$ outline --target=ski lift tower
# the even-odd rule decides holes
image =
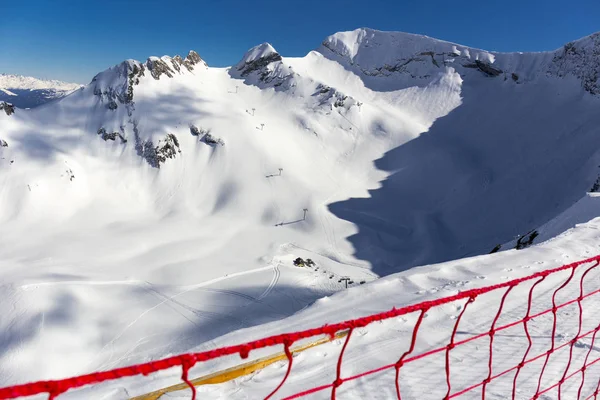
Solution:
[[[339,284],[340,283],[343,281],[345,281],[345,287],[347,290],[348,286],[348,282],[352,279],[349,277],[343,277],[338,280]]]

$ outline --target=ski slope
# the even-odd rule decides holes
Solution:
[[[388,310],[394,307],[453,295],[461,291],[503,282],[590,257],[600,252],[597,217],[586,223],[577,223],[597,211],[599,197],[592,193],[540,229],[543,234],[556,234],[553,239],[521,251],[513,250],[412,269],[319,300],[311,307],[283,320],[231,333],[194,350],[201,351],[356,318]],[[394,363],[408,349],[418,313],[372,324],[355,331],[344,354],[341,377],[348,377]],[[335,380],[335,369],[344,340],[338,340],[306,351],[294,357],[292,372],[276,398],[283,398],[310,388],[328,384]],[[197,387],[199,397],[209,399],[245,399],[264,398],[280,383],[287,369],[287,361],[282,361],[253,374],[222,384]],[[444,352],[403,366],[401,378],[402,399],[443,398],[446,392]],[[488,372],[489,338],[485,336],[469,344],[453,349],[451,359],[453,393],[485,378]],[[446,344],[465,302],[458,301],[426,313],[418,335],[413,356]],[[503,290],[478,297],[461,318],[456,340],[460,340],[488,331],[497,312]],[[393,368],[355,381],[345,381],[338,390],[338,398],[396,398]],[[528,344],[520,324],[495,335],[493,370],[497,373],[518,364]],[[126,398],[125,393],[136,395],[180,381],[180,369],[174,368],[168,372],[158,373],[146,378],[112,384],[103,391],[114,398]],[[528,292],[536,280],[514,288],[507,298],[496,327],[521,319],[526,313]],[[552,315],[547,315],[530,320],[528,329],[532,339],[531,357],[548,350],[552,335]],[[552,294],[569,276],[569,270],[550,277],[535,287],[531,315],[552,306]],[[568,343],[578,332],[578,311],[575,303],[557,312],[556,347]],[[517,398],[530,399],[535,392],[544,358],[525,366],[520,373],[517,388]],[[567,346],[551,356],[542,383],[542,389],[556,382],[562,377],[568,353]],[[504,399],[511,395],[514,372],[489,383],[485,398]],[[599,324],[595,314],[600,298],[596,295],[583,300],[582,333],[593,329]],[[195,377],[240,363],[238,355],[203,363],[192,370]],[[560,304],[579,296],[579,282],[586,267],[575,274],[573,280],[559,292],[556,301]],[[574,348],[571,372],[580,367],[590,348],[591,335],[577,341]],[[582,394],[585,398],[596,389],[600,371],[595,367],[588,370]],[[581,381],[578,375],[562,386],[562,398],[575,398]],[[598,290],[599,271],[593,268],[584,280],[584,294]],[[187,399],[190,395],[189,389],[167,394],[165,398]],[[251,352],[251,360],[276,351],[282,346]],[[306,397],[318,399],[330,398],[330,389]],[[467,393],[459,398],[472,399],[481,397],[481,389]],[[557,398],[557,391],[553,390],[541,396],[547,400]],[[590,360],[597,358],[595,344]],[[84,389],[76,395],[83,396],[87,393]]]
[[[598,177],[598,99],[591,76],[600,64],[594,55],[600,43],[596,34],[553,52],[533,54],[496,54],[417,35],[361,29],[331,36],[318,49],[301,58],[282,57],[268,43],[255,47],[231,68],[210,68],[194,51],[185,57],[151,57],[145,62],[128,60],[97,75],[87,86],[58,101],[8,115],[0,111],[0,138],[8,144],[0,149],[0,291],[0,385],[86,373],[349,318],[433,297],[465,287],[481,286],[595,254],[595,222],[567,231],[576,223],[586,223],[595,216],[595,197],[582,198]],[[391,339],[408,333],[410,323],[398,321],[352,338],[361,342],[346,356],[351,369],[396,357],[403,344]],[[281,377],[282,365],[236,382],[204,389],[213,398],[256,398]],[[125,398],[172,383],[174,372],[69,394],[65,398]],[[299,356],[300,379],[285,387],[290,393],[307,379],[314,383],[330,379],[316,367],[331,360],[340,343],[333,343]],[[467,259],[462,257],[488,253],[492,248],[538,227],[543,246]],[[439,343],[456,310],[427,319],[430,335],[424,338],[424,347]],[[383,384],[375,379],[347,388],[349,398],[363,398],[375,388],[387,399]],[[315,260],[315,269],[294,267],[296,257]],[[350,277],[356,286],[346,291],[341,277]],[[411,386],[417,394],[425,381],[416,377]]]
[[[387,310],[400,304],[410,304],[452,295],[462,291],[508,281],[589,257],[600,252],[598,241],[598,217],[582,224],[576,222],[587,217],[597,209],[599,197],[593,193],[539,229],[546,234],[556,234],[555,238],[521,251],[513,250],[440,264],[416,268],[320,299],[312,306],[284,320],[234,332],[195,349],[201,351],[356,318]],[[342,376],[347,377],[394,363],[408,348],[418,312],[410,315],[372,324],[355,331],[344,354]],[[335,369],[343,340],[338,340],[303,352],[294,358],[292,373],[276,397],[281,398],[310,388],[331,383],[335,378]],[[287,368],[287,362],[282,361],[251,375],[218,385],[198,386],[200,398],[217,399],[223,398],[244,399],[264,398],[280,383]],[[444,353],[403,366],[401,383],[403,398],[418,399],[427,393],[427,398],[442,398],[446,392]],[[488,376],[489,338],[485,336],[471,344],[453,349],[451,360],[453,393]],[[465,302],[450,303],[427,313],[420,328],[413,355],[445,345]],[[504,291],[478,297],[462,317],[457,334],[458,340],[488,331]],[[117,381],[103,387],[103,392],[94,387],[92,393],[101,393],[112,398],[127,398],[180,381],[180,370],[176,368],[169,371],[138,379]],[[345,382],[338,390],[338,398],[395,398],[394,369],[354,381]],[[495,335],[493,371],[499,372],[519,363],[527,345],[523,328],[521,324]],[[516,321],[525,315],[528,293],[534,281],[514,289],[507,298],[496,326]],[[529,332],[533,341],[530,356],[547,351],[552,335],[552,316],[547,315],[529,321]],[[569,270],[552,276],[536,287],[531,315],[552,306],[552,293],[569,277]],[[577,304],[559,309],[557,315],[556,346],[567,343],[577,334]],[[520,373],[517,398],[531,398],[536,388],[543,358],[526,366]],[[542,388],[549,386],[561,378],[568,353],[566,347],[550,357]],[[514,375],[511,373],[489,384],[486,398],[505,399],[512,389]],[[583,333],[593,329],[599,324],[595,314],[600,298],[596,295],[583,300]],[[238,355],[199,364],[193,370],[192,376],[199,376],[240,363]],[[576,273],[571,283],[558,293],[557,304],[576,298],[579,294],[579,281],[586,267]],[[590,336],[577,341],[573,351],[572,370],[579,368],[588,352],[592,340]],[[600,370],[589,368],[583,392],[584,396],[594,391],[600,376]],[[596,290],[600,272],[595,268],[584,278],[584,294]],[[562,398],[575,398],[581,381],[577,376],[563,386]],[[280,349],[270,348],[251,352],[251,360]],[[189,390],[167,394],[165,398],[190,398]],[[459,397],[469,399],[481,398],[479,389]],[[78,398],[91,392],[83,390],[63,397]],[[327,390],[307,398],[331,398]],[[557,398],[557,391],[550,391],[541,397],[548,399]]]

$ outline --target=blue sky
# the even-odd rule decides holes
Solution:
[[[600,0],[573,0],[568,2],[555,0],[505,0],[501,2],[482,1],[389,0],[305,0],[301,1],[165,0],[10,0],[3,3],[0,9],[0,72],[88,83],[95,74],[127,58],[144,60],[151,55],[185,55],[189,49],[194,49],[212,66],[226,66],[236,63],[248,48],[268,40],[283,56],[300,56],[317,47],[325,37],[335,32],[363,27],[419,33],[462,44],[497,51],[539,51],[556,49],[565,43],[600,30]]]

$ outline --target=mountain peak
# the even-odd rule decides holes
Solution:
[[[193,65],[195,65],[201,62],[204,62],[201,58],[198,53],[191,49],[186,57],[186,61],[187,60]]]
[[[281,61],[282,59],[279,53],[275,50],[271,44],[265,42],[248,50],[242,59],[236,66],[236,70],[240,72],[241,76],[245,76],[268,65],[273,62]]]
[[[273,54],[278,54],[277,52],[271,44],[267,42],[262,43],[262,44],[255,46],[246,52],[244,56],[241,61],[246,63],[251,62],[257,59],[267,57]]]
[[[391,64],[399,58],[401,58],[424,52],[438,52],[447,51],[457,46],[464,47],[457,44],[440,40],[423,35],[391,31],[381,31],[369,28],[360,28],[352,31],[339,32],[329,36],[323,41],[318,51],[326,56],[346,60],[353,64],[372,64],[374,60],[379,64]]]
[[[134,86],[140,84],[140,80],[146,76],[146,71],[149,71],[151,77],[158,81],[164,75],[171,78],[179,74],[186,74],[185,69],[189,74],[199,65],[206,67],[208,66],[195,51],[191,50],[188,54],[185,59],[178,55],[174,57],[166,56],[159,57],[155,56],[150,56],[145,63],[130,59],[124,61],[96,75],[92,80],[94,94],[98,96],[103,100],[107,100],[107,107],[112,110],[117,109],[118,103],[127,104],[133,102],[133,96]]]

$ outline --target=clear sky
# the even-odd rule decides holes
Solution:
[[[505,0],[498,2],[479,0],[450,1],[446,0],[252,0],[7,0],[0,6],[0,72],[18,74],[83,83],[88,83],[95,74],[127,58],[143,60],[152,55],[184,55],[193,48],[212,66],[225,66],[235,64],[250,47],[268,40],[283,56],[302,56],[319,45],[324,38],[335,32],[363,27],[417,33],[488,50],[503,51],[536,51],[553,50],[572,40],[600,31],[600,0]]]

